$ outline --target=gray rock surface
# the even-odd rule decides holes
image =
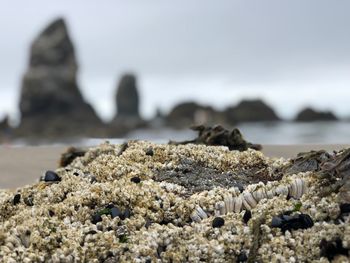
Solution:
[[[21,124],[17,131],[19,135],[34,136],[63,137],[67,135],[86,135],[95,133],[96,129],[101,123],[94,110],[84,99],[78,87],[76,77],[78,68],[73,44],[69,36],[66,24],[63,19],[57,19],[48,25],[33,42],[31,46],[29,63],[28,68],[23,78],[21,90],[20,101]]]

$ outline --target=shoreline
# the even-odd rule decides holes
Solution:
[[[0,189],[13,189],[30,184],[35,183],[46,170],[55,170],[57,167],[61,152],[62,153],[66,150],[68,146],[26,146],[20,147],[0,146]],[[290,158],[296,156],[298,152],[303,152],[313,150],[319,150],[323,149],[329,151],[338,150],[350,147],[350,144],[304,144],[302,145],[263,145],[263,149],[262,152],[269,157],[277,157]]]

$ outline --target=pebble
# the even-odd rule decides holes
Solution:
[[[224,219],[220,217],[216,217],[212,222],[212,227],[214,228],[218,228],[222,227],[225,223],[225,220]]]
[[[57,175],[58,174],[52,171],[46,171],[44,178],[44,181],[47,182],[54,182],[61,181],[61,178]]]

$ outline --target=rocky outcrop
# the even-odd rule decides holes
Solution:
[[[18,134],[27,136],[61,137],[75,135],[94,135],[97,129],[101,126],[101,122],[97,116],[93,108],[84,99],[78,87],[76,77],[78,68],[73,44],[69,36],[67,28],[63,19],[57,19],[41,32],[41,33],[33,42],[31,46],[30,53],[29,66],[23,78],[21,90],[20,101],[21,124],[17,131]]]
[[[120,80],[118,84],[116,95],[116,105],[117,111],[116,115],[110,124],[109,136],[123,136],[128,132],[135,129],[147,127],[148,123],[141,118],[139,111],[139,107],[140,101],[137,84],[137,79],[135,75],[129,73],[123,75]]]
[[[195,102],[186,102],[178,104],[174,107],[166,117],[166,125],[177,128],[187,128],[192,125],[206,124],[207,125],[213,124],[215,122],[219,122],[220,117],[216,111],[212,107],[200,105]]]
[[[302,122],[322,121],[335,121],[339,119],[335,116],[335,114],[330,111],[317,111],[311,108],[305,108],[299,112],[295,118],[295,121]]]
[[[121,77],[116,94],[117,118],[131,118],[140,119],[139,108],[139,97],[137,85],[137,81],[135,75],[131,74],[126,74]]]
[[[0,132],[10,128],[9,123],[9,121],[8,116],[6,116],[2,119],[0,119]]]
[[[250,122],[273,121],[279,121],[280,119],[275,112],[272,107],[271,107],[261,100],[242,100],[238,105],[231,107],[227,108],[224,112],[225,118],[229,124],[233,124],[241,122]]]
[[[6,116],[2,119],[0,119],[0,144],[3,143],[5,143],[11,139],[12,139],[12,128],[9,123],[9,119],[8,116]]]

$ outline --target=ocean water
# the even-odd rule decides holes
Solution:
[[[306,123],[284,122],[278,122],[274,123],[251,123],[241,124],[237,126],[241,131],[246,140],[256,143],[264,144],[281,145],[310,144],[346,144],[350,143],[350,122],[322,122]],[[108,139],[112,142],[119,142],[126,139],[134,139],[149,140],[157,142],[166,142],[170,140],[188,140],[196,137],[196,133],[188,129],[182,130],[167,129],[151,130],[144,129],[142,130],[137,130],[129,134],[126,138],[120,139]],[[102,141],[101,139],[89,139],[84,142],[84,144],[96,144]]]
[[[286,122],[266,123],[251,123],[241,124],[237,126],[241,131],[245,139],[251,142],[256,143],[274,145],[286,145],[309,144],[350,144],[350,121],[348,122],[325,122],[303,123]],[[189,129],[178,130],[167,128],[159,129],[142,129],[133,131],[123,138],[83,138],[80,140],[75,139],[69,141],[59,142],[43,141],[34,143],[23,140],[18,140],[11,142],[11,146],[40,145],[57,145],[92,146],[108,141],[112,143],[121,143],[127,140],[148,140],[159,143],[166,143],[170,140],[180,141],[194,139],[197,135],[197,133]]]

